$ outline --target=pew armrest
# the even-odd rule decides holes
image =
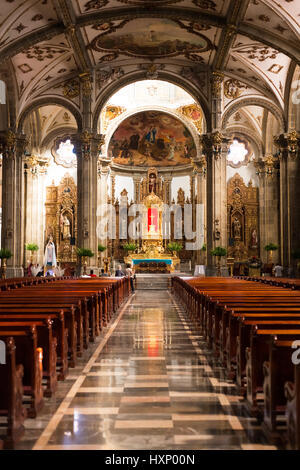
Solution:
[[[288,401],[289,402],[293,400],[295,396],[295,384],[292,382],[286,382],[284,386],[284,390],[285,396]]]

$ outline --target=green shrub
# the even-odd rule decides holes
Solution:
[[[12,254],[10,250],[3,248],[1,249],[0,250],[0,259],[8,259],[12,257]]]
[[[177,242],[170,242],[167,246],[168,250],[172,252],[174,251],[178,252],[182,250],[182,248],[183,248],[181,244]]]
[[[137,247],[138,246],[134,243],[126,243],[121,247],[126,251],[135,251]]]
[[[263,248],[267,251],[274,251],[278,250],[278,246],[277,245],[273,243],[270,243],[268,244]]]
[[[38,251],[39,248],[37,244],[33,243],[28,243],[26,246],[26,250],[31,251]]]
[[[227,255],[227,250],[225,248],[221,247],[217,247],[212,250],[211,251],[211,255],[216,256],[218,256],[223,257]]]
[[[90,249],[84,248],[77,248],[77,254],[79,258],[84,257],[93,257],[94,255],[94,254]]]
[[[98,252],[104,252],[106,249],[106,247],[100,244],[98,244]]]

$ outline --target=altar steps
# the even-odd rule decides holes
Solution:
[[[171,276],[168,274],[137,274],[136,287],[137,290],[168,290],[168,289],[171,285]]]

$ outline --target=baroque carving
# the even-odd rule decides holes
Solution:
[[[262,62],[268,59],[276,59],[279,53],[278,51],[267,46],[251,46],[253,47],[240,49],[236,51],[240,54],[246,54],[248,58],[253,60],[256,59],[261,62]]]
[[[246,85],[235,79],[229,79],[224,82],[224,95],[229,99],[233,99],[237,98],[242,94],[243,90],[250,88]]]
[[[228,253],[229,257],[233,257],[237,261],[245,261],[251,256],[259,256],[258,236],[259,214],[259,209],[258,188],[253,187],[251,180],[247,187],[241,176],[236,173],[228,182],[227,190],[228,234]]]
[[[86,12],[90,11],[91,10],[100,9],[107,5],[108,4],[108,0],[90,0],[84,5],[85,11]]]
[[[141,70],[145,70],[145,75],[147,79],[157,79],[160,71],[165,69],[165,65],[163,64],[155,64],[151,63],[149,64],[140,64],[140,68]]]
[[[78,96],[79,96],[80,91],[80,87],[79,82],[77,79],[74,79],[64,84],[63,89],[63,95],[69,98],[74,98]]]
[[[183,106],[179,108],[178,109],[177,111],[181,113],[184,116],[191,120],[196,127],[199,133],[203,132],[202,131],[203,123],[203,116],[201,108],[196,104],[192,104],[192,105]]]

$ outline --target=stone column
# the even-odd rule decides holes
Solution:
[[[206,182],[206,227],[207,249],[207,274],[212,275],[216,274],[216,259],[211,254],[211,250],[218,246],[227,247],[227,196],[226,173],[228,147],[230,140],[217,131],[213,133],[203,135],[199,138],[202,145],[202,151],[206,158],[207,163]],[[225,263],[224,258],[221,262]]]
[[[27,142],[24,135],[17,135],[10,131],[0,134],[0,152],[3,156],[2,177],[2,247],[11,251],[12,256],[7,263],[7,277],[23,276],[24,240],[24,190],[23,157]]]
[[[141,203],[140,202],[140,186],[141,176],[139,175],[133,175],[134,191],[133,200],[135,204]]]
[[[293,260],[292,255],[293,251],[300,248],[300,207],[299,203],[300,197],[300,163],[299,156],[300,136],[296,131],[286,134],[282,134],[274,138],[274,144],[279,148],[280,168],[280,242],[281,262],[285,270],[285,274],[291,274],[291,267],[296,264],[296,260]]]
[[[98,190],[97,199],[98,211],[97,222],[98,226],[102,225],[103,217],[105,217],[105,213],[103,212],[106,206],[105,206],[108,202],[109,195],[108,194],[108,180],[110,176],[110,162],[105,159],[99,159],[98,162],[98,167],[97,186]],[[98,230],[97,237],[97,243],[100,243],[105,246],[108,246],[108,240],[107,236],[102,236],[101,231],[102,230]],[[100,255],[102,259],[107,256],[107,250]]]
[[[194,167],[194,171],[196,183],[196,189],[195,200],[196,204],[202,206],[201,214],[203,219],[197,219],[197,226],[196,228],[198,233],[203,231],[204,237],[203,243],[206,244],[206,233],[205,229],[206,219],[206,173],[207,169],[206,166],[206,159],[203,155],[199,160],[195,160],[193,163]],[[203,252],[197,249],[195,260],[196,264],[206,264],[206,252]]]
[[[215,130],[221,129],[222,117],[222,86],[224,78],[224,74],[218,71],[212,72],[211,89],[211,93],[212,115],[212,129]]]
[[[165,195],[164,193],[165,200],[165,204],[171,205],[171,190],[172,176],[170,175],[166,175],[162,178],[164,179],[165,187]]]
[[[259,189],[259,232],[260,256],[263,262],[267,264],[267,253],[263,248],[269,243],[280,244],[279,235],[279,160],[270,155],[255,163],[260,182]],[[280,252],[277,251],[273,253],[273,262],[278,263],[280,256]]]
[[[38,157],[33,155],[26,158],[26,167],[25,171],[26,185],[26,189],[25,193],[26,197],[26,201],[25,205],[26,209],[25,230],[25,245],[28,243],[36,243],[39,247],[35,261],[41,265],[43,264],[44,250],[44,220],[43,216],[45,202],[43,196],[45,184],[45,176],[47,172],[46,168],[47,164],[45,161],[39,161]],[[31,254],[26,251],[25,263],[28,264],[28,258]]]
[[[104,140],[102,135],[93,135],[86,131],[84,133],[73,137],[73,142],[77,157],[77,196],[78,200],[77,221],[77,247],[91,249],[95,256],[87,261],[90,268],[95,268],[97,265],[97,247],[98,243],[97,234],[97,208],[98,204],[97,191],[97,173],[98,157]]]

